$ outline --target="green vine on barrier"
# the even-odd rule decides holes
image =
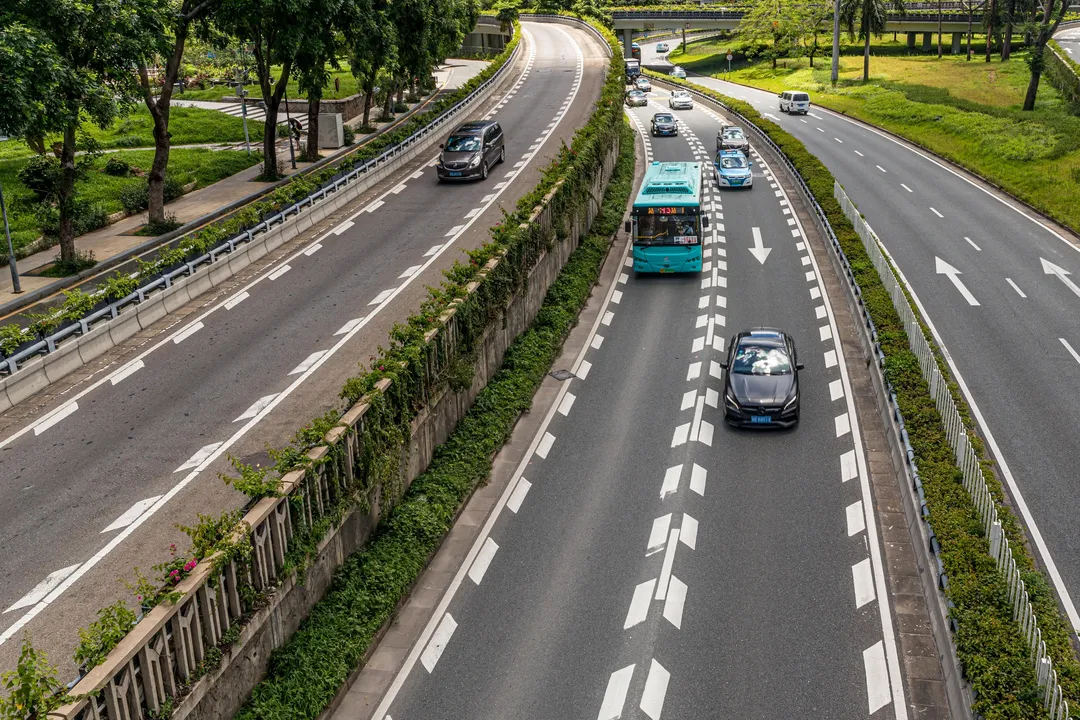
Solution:
[[[69,701],[65,686],[58,681],[55,667],[49,664],[44,653],[34,648],[28,635],[24,635],[21,651],[15,670],[5,672],[0,680],[6,693],[0,698],[0,720],[45,720],[50,712]]]
[[[798,139],[762,117],[751,105],[689,82],[664,77],[663,81],[694,88],[749,119],[779,146],[797,169],[825,213],[850,264],[862,298],[876,326],[880,347],[886,358],[884,373],[896,394],[923,483],[932,527],[942,548],[941,557],[949,581],[946,594],[954,604],[951,614],[959,626],[955,636],[957,654],[975,694],[974,710],[988,720],[1046,717],[1029,652],[1007,601],[1005,581],[988,552],[988,543],[969,494],[963,486],[934,401],[908,344],[905,328],[858,236],[833,195],[834,178],[828,170]],[[1080,666],[1072,650],[1069,625],[1062,616],[1051,587],[1034,562],[1021,524],[1004,501],[1004,491],[976,431],[971,415],[925,323],[921,329],[935,351],[940,370],[950,381],[950,387],[973,444],[982,458],[983,474],[995,499],[1003,530],[1009,539],[1065,696],[1071,707],[1080,707]]]
[[[87,628],[78,630],[80,641],[74,653],[74,661],[86,672],[100,664],[111,650],[117,645],[136,624],[136,614],[127,607],[123,600],[98,611],[98,618]]]

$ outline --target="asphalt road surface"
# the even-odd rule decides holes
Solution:
[[[903,688],[889,682],[888,657],[896,657],[894,638],[883,630],[880,583],[870,569],[879,538],[866,532],[868,501],[850,472],[860,440],[829,304],[787,200],[758,158],[753,189],[718,190],[708,172],[707,206],[712,209],[702,274],[666,276],[621,274],[553,418],[537,435],[536,449],[476,558],[416,663],[405,666],[374,718],[529,718],[819,718],[906,717]],[[779,326],[794,335],[804,369],[801,424],[792,431],[756,432],[730,429],[722,420],[722,369],[727,339],[740,329],[762,325]],[[710,110],[678,111],[681,136],[648,140],[648,160],[710,162],[719,120]],[[666,92],[656,91],[652,107],[633,109],[632,116],[643,129],[654,112],[666,108]],[[762,263],[750,252],[756,233],[770,252]]]
[[[0,437],[0,644],[0,669],[12,667],[24,631],[68,674],[77,629],[94,619],[97,609],[130,594],[117,579],[131,579],[133,565],[145,570],[168,558],[168,543],[189,544],[173,525],[196,523],[196,513],[218,514],[244,501],[217,477],[229,469],[228,456],[266,463],[265,444],[283,446],[300,426],[338,404],[340,385],[385,342],[392,323],[404,320],[426,296],[425,286],[441,283],[441,271],[488,237],[488,228],[539,180],[539,171],[590,113],[606,72],[607,58],[598,40],[579,29],[525,22],[524,51],[513,72],[521,80],[507,84],[490,109],[506,132],[506,158],[484,182],[439,185],[434,172],[435,151],[365,197],[335,226],[305,241],[297,251],[230,295],[220,295],[155,340],[139,357],[118,367]]]
[[[1028,528],[1075,629],[1080,629],[1076,603],[1080,595],[1080,494],[1075,491],[1080,448],[1072,429],[1080,426],[1080,240],[970,176],[889,135],[815,106],[807,117],[780,114],[775,94],[695,75],[691,80],[747,102],[798,138],[824,162],[874,228],[915,295],[969,401],[1021,516]],[[669,65],[650,44],[642,46],[643,64],[659,69]],[[1065,34],[1080,39],[1080,30],[1069,29]],[[1073,41],[1074,54],[1080,54],[1080,42]]]

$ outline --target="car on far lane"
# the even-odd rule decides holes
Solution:
[[[652,88],[651,83],[648,78],[642,76],[638,76],[634,81],[635,89],[639,90],[643,92],[651,92]]]
[[[671,76],[677,78],[682,79],[686,79],[686,73],[684,69],[680,66],[675,66],[671,71]]]
[[[753,187],[752,162],[747,160],[746,156],[741,151],[735,150],[722,150],[717,153],[714,163],[715,175],[718,187]]]
[[[724,126],[717,133],[716,145],[718,150],[739,150],[747,154],[750,149],[749,141],[742,129],[736,126]]]
[[[657,44],[656,49],[656,53],[665,53],[669,52],[669,46],[665,43],[662,42]]]
[[[630,107],[643,107],[648,105],[648,98],[641,90],[632,90],[626,94],[626,104]]]
[[[693,99],[688,91],[676,89],[671,94],[669,100],[669,107],[673,109],[693,109]]]
[[[656,114],[652,117],[650,133],[653,136],[675,136],[679,133],[676,119],[671,113],[662,112]]]
[[[804,366],[798,362],[794,340],[784,331],[773,328],[756,328],[738,333],[730,341],[726,362],[720,364],[725,371],[724,396],[724,418],[731,425],[753,427],[792,427],[798,423],[800,408],[799,372]]]

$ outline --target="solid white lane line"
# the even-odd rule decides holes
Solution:
[[[1027,298],[1026,294],[1021,290],[1011,278],[1006,278],[1006,280],[1010,286],[1014,289],[1021,298]]]
[[[275,280],[279,278],[291,270],[291,265],[285,264],[270,274],[268,277],[269,280]]]
[[[1059,340],[1066,349],[1074,359],[1078,363],[1080,363],[1080,355],[1068,342],[1065,338],[1059,338]]]
[[[859,500],[846,507],[847,532],[849,537],[853,536],[861,532],[865,529],[865,525],[862,502]],[[870,570],[869,561],[867,558],[866,563],[867,579],[870,580],[872,590],[872,581],[870,575]]]
[[[220,442],[205,445],[201,448],[188,460],[183,464],[174,470],[174,473],[197,467],[209,457],[215,450],[223,444]]]
[[[665,515],[657,518],[653,522],[648,542],[646,556],[654,554],[664,549],[664,544],[669,532],[673,514],[669,513]]]
[[[576,396],[571,393],[567,392],[563,397],[558,406],[558,412],[564,416],[568,416],[576,398]]]
[[[349,333],[356,327],[365,320],[365,317],[351,319],[337,331],[333,335],[337,336]]]
[[[367,305],[379,305],[386,301],[389,297],[395,293],[395,289],[389,289],[381,292],[371,301]]]
[[[660,720],[670,676],[670,673],[653,658],[639,707],[651,720]]]
[[[224,309],[230,310],[241,303],[249,297],[249,293],[245,291],[239,294],[232,298],[224,304]]]
[[[841,468],[842,482],[846,482],[857,477],[858,474],[855,451],[850,449],[841,456]]]
[[[940,218],[941,218],[945,217],[938,211],[933,207],[930,207],[930,210],[936,215]]]
[[[403,273],[398,276],[398,279],[403,279],[408,278],[417,273],[422,267],[422,265],[414,265],[406,269]]]
[[[883,643],[879,640],[876,644],[864,651],[864,658],[865,674],[868,692],[869,711],[871,715],[889,703],[891,696],[888,671],[886,664]]]
[[[696,541],[699,525],[697,520],[685,513],[684,512],[681,526],[679,530],[679,540],[684,544],[691,549],[696,549]]]
[[[423,665],[430,675],[435,667],[456,629],[457,624],[450,614],[446,613],[443,617],[420,658]]]
[[[670,529],[664,555],[661,572],[655,596],[657,600],[661,600],[665,599],[673,566],[674,556],[678,541],[679,533],[679,529]]]
[[[831,400],[835,401],[844,397],[844,393],[842,381],[838,379],[830,382],[829,387]]]
[[[964,239],[977,251],[981,252],[981,248],[973,241],[972,241],[970,237],[965,236]]]
[[[277,397],[277,393],[264,396],[257,400],[242,414],[233,421],[234,422],[242,420],[246,420],[254,417],[273,401]]]
[[[703,497],[705,489],[707,476],[707,471],[702,467],[693,463],[691,474],[690,486],[691,490]]]
[[[906,184],[902,183],[901,182],[901,187],[905,189],[907,192],[911,193],[913,192],[911,188],[909,188]]]
[[[646,620],[656,580],[652,579],[638,585],[635,589],[632,599],[624,624],[624,629],[628,629],[641,623]]]
[[[470,568],[468,575],[476,585],[480,585],[483,578],[493,558],[499,547],[489,535],[486,539]]]
[[[145,367],[144,363],[140,358],[125,365],[112,375],[110,377],[111,384],[114,386],[138,371]]]
[[[172,340],[174,344],[179,344],[203,328],[205,326],[200,320],[188,326],[184,329],[172,336]]]
[[[507,506],[513,513],[517,514],[528,492],[531,487],[531,483],[522,476],[515,487],[513,492],[507,502]]]
[[[661,500],[664,500],[667,496],[677,492],[683,467],[682,465],[677,465],[669,468],[666,470],[660,493]]]
[[[677,629],[681,629],[681,621],[687,590],[687,586],[675,576],[671,576],[668,594],[663,610],[663,617],[667,620]]]
[[[36,604],[44,598],[70,575],[78,569],[79,565],[72,565],[49,574],[45,579],[40,582],[29,592],[6,609],[4,613],[19,609]]]
[[[64,419],[76,412],[79,408],[77,401],[72,400],[60,406],[55,410],[48,414],[33,426],[35,436],[39,436],[43,433],[57,424]]]
[[[325,355],[327,351],[316,351],[312,353],[294,369],[288,373],[290,376],[300,374],[308,371],[319,360]]]
[[[136,502],[99,534],[104,534],[127,527],[137,519],[162,496],[158,495]]]
[[[848,413],[843,413],[835,418],[835,425],[836,437],[841,437],[849,433],[851,429],[849,416]]]
[[[535,454],[545,460],[556,438],[549,432],[545,432],[541,441],[536,450]]]
[[[630,665],[615,672],[610,676],[598,717],[598,720],[618,720],[623,717],[623,709],[635,666]]]

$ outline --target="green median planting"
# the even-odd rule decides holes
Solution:
[[[940,556],[948,579],[945,594],[950,603],[956,652],[974,699],[973,710],[987,720],[1045,719],[1042,691],[1030,659],[1032,652],[1013,617],[1005,580],[989,553],[989,543],[971,497],[964,487],[938,411],[915,354],[910,350],[906,330],[861,240],[833,194],[835,179],[829,171],[799,140],[765,118],[749,104],[695,84],[653,74],[660,80],[694,89],[750,121],[780,147],[809,188],[825,214],[849,262],[863,302],[876,327],[881,350],[885,358],[883,370],[896,395],[922,482],[931,524],[941,547]],[[994,498],[1002,528],[1011,545],[1066,699],[1072,708],[1080,707],[1080,667],[1071,645],[1069,624],[1060,610],[1049,581],[1040,572],[1027,545],[1023,528],[1005,501],[1003,490],[955,382],[949,388],[963,419],[970,442],[982,459],[983,473]],[[949,378],[948,366],[935,347],[936,361],[942,373]],[[927,327],[920,327],[931,347],[935,344]]]

